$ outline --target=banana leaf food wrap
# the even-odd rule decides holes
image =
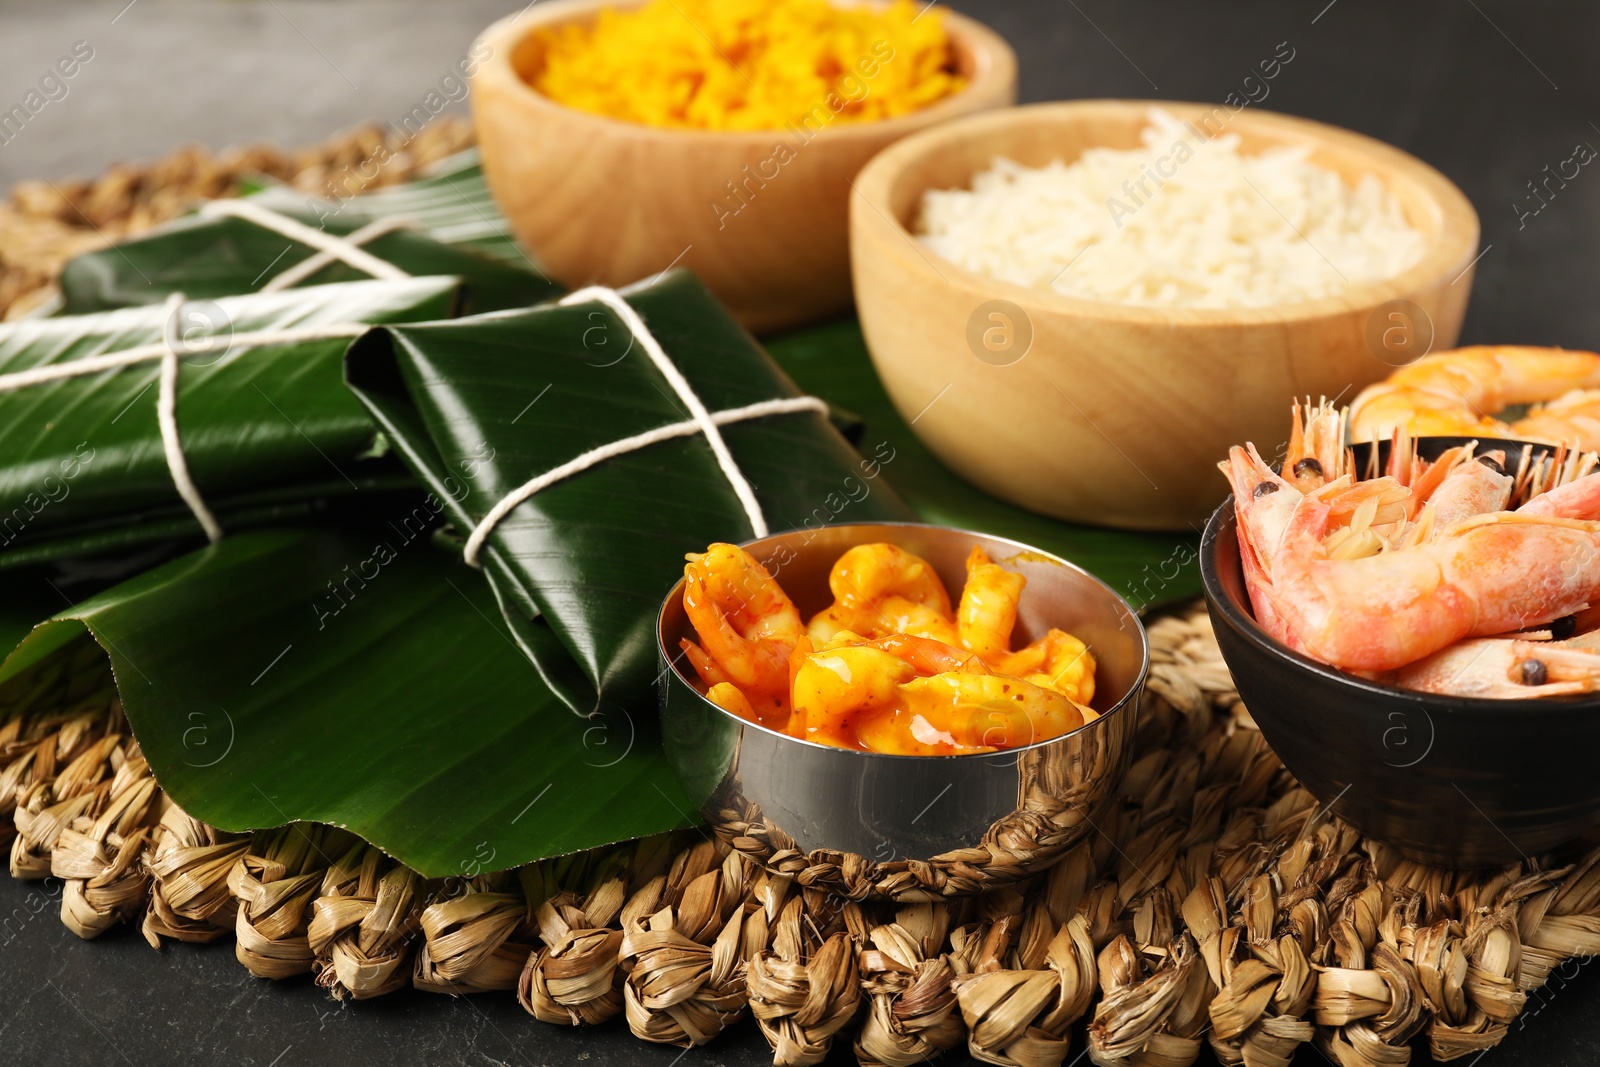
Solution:
[[[0,666],[0,705],[90,652],[108,659],[128,722],[163,788],[192,816],[223,829],[246,830],[306,819],[348,827],[430,878],[479,873],[693,824],[692,807],[665,761],[654,726],[652,619],[689,549],[752,536],[752,522],[700,434],[660,441],[571,475],[513,510],[485,544],[482,574],[461,561],[461,538],[440,536],[445,520],[464,533],[513,488],[593,447],[685,419],[678,397],[607,305],[552,305],[448,321],[454,288],[449,278],[341,283],[216,301],[235,329],[361,316],[384,323],[361,338],[346,358],[353,393],[338,377],[345,338],[234,352],[182,366],[175,410],[193,478],[223,524],[223,539],[88,595],[37,578],[40,567],[0,568],[0,633],[17,638],[16,612],[58,613],[28,634]],[[94,522],[100,548],[139,546],[162,521],[201,539],[174,488],[154,414],[155,365],[145,364],[0,393],[14,452],[50,471],[83,440],[99,443],[63,498],[40,510],[0,562],[25,552],[67,567]],[[881,460],[858,455],[814,401],[810,408],[722,426],[722,435],[772,528],[910,515],[877,474]],[[799,395],[794,386],[691,276],[678,273],[627,292],[626,297],[711,412]],[[159,339],[166,309],[149,307],[23,324],[1,373]],[[297,499],[327,482],[351,505],[258,530],[234,521],[236,497]],[[2,472],[8,493],[25,492],[22,465]],[[386,465],[384,475],[343,482],[369,465]]]
[[[366,324],[431,320],[450,316],[458,303],[458,282],[449,276],[350,282],[270,294],[230,297],[169,311],[165,306],[137,307],[86,315],[0,324],[0,377],[161,343],[173,317],[181,330],[175,350],[195,352],[180,361],[174,413],[184,460],[203,499],[225,531],[305,513],[329,498],[385,489],[414,489],[415,482],[386,450],[373,422],[342,383],[341,359],[351,339]],[[176,488],[158,421],[160,360],[151,360],[87,375],[21,385],[0,393],[0,568],[129,548],[171,538],[199,538],[202,527]],[[257,345],[233,341],[259,331],[341,332],[345,335]],[[221,339],[222,351],[210,350],[211,339]]]
[[[218,299],[203,306],[206,330],[179,335],[176,351],[194,353],[180,362],[174,407],[182,453],[199,492],[225,530],[300,514],[324,499],[364,491],[413,489],[414,481],[383,447],[379,432],[341,380],[341,357],[366,323],[413,322],[452,315],[459,294],[455,278],[429,277],[387,282],[348,282],[296,291]],[[0,567],[124,549],[170,537],[199,537],[203,527],[177,491],[158,422],[160,359],[0,391]],[[163,306],[0,324],[0,377],[161,344],[173,313]],[[249,344],[245,335],[262,331],[345,334],[273,344]],[[214,337],[222,340],[222,350],[206,348]]]
[[[238,202],[220,201],[115,246],[76,257],[65,266],[60,279],[64,315],[87,314],[119,307],[162,302],[173,291],[197,301],[255,292],[280,280],[295,288],[369,279],[373,274],[259,222],[218,211],[262,209],[319,234],[347,239],[380,219],[354,206],[308,200],[277,187]],[[560,294],[561,289],[525,260],[520,266],[439,241],[411,227],[405,218],[389,215],[358,248],[407,276],[456,276],[464,291],[460,313],[469,314],[531,305]],[[314,269],[300,277],[302,263]]]
[[[527,482],[601,446],[689,419],[689,409],[615,310],[590,300],[436,323],[392,326],[370,332],[350,348],[347,380],[412,470],[443,502],[452,524],[462,535],[478,526],[501,499]],[[652,625],[661,600],[682,572],[684,554],[716,541],[742,542],[756,535],[751,519],[703,434],[693,433],[617,455],[549,485],[510,511],[489,533],[479,560],[513,633],[545,677],[580,715],[647,706],[657,665]],[[719,427],[734,462],[750,484],[770,530],[796,529],[836,521],[915,520],[915,516],[878,475],[883,457],[860,456],[819,409],[756,417]],[[802,394],[690,272],[677,271],[621,292],[710,414]]]

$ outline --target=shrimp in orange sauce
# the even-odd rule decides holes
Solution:
[[[1076,729],[1099,714],[1093,710],[1095,660],[1086,645],[1056,628],[1023,649],[1010,648],[1025,579],[976,547],[968,558],[966,583],[955,608],[938,575],[926,561],[892,544],[868,544],[850,549],[835,563],[828,582],[835,601],[802,627],[790,601],[760,564],[732,546],[715,545],[686,568],[685,605],[704,646],[686,639],[683,646],[713,702],[731,713],[803,739],[862,751],[914,755],[960,755],[1020,747]],[[728,597],[726,589],[748,588],[747,596]]]

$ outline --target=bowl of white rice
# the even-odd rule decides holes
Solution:
[[[1277,441],[1288,402],[1295,396],[1346,398],[1431,349],[1455,345],[1470,289],[1480,229],[1470,201],[1447,178],[1405,152],[1353,132],[1254,108],[1138,101],[1085,101],[1014,108],[947,123],[903,140],[876,156],[855,180],[851,208],[851,254],[857,307],[875,366],[897,407],[926,444],[957,472],[998,496],[1059,518],[1128,528],[1182,530],[1202,521],[1226,492],[1214,465],[1237,440]]]

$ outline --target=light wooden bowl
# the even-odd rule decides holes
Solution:
[[[558,105],[530,87],[544,57],[533,31],[562,21],[592,21],[603,7],[638,7],[638,1],[552,0],[500,21],[484,32],[473,52],[489,51],[473,81],[472,105],[486,178],[516,235],[552,277],[569,286],[631,283],[675,264],[693,269],[748,328],[763,332],[842,312],[850,303],[847,211],[851,180],[871,157],[891,142],[944,120],[1010,104],[1015,100],[1016,60],[1008,45],[995,32],[950,11],[943,13],[967,87],[920,111],[880,122],[822,124],[819,133],[792,129],[751,132],[668,130],[610,119]],[[779,145],[788,148],[791,158],[780,162]],[[744,205],[729,192],[738,186]]]
[[[1136,529],[1197,529],[1228,489],[1214,467],[1231,445],[1251,439],[1268,455],[1286,438],[1291,398],[1307,395],[1345,400],[1416,355],[1423,319],[1405,300],[1431,319],[1433,349],[1455,345],[1470,290],[1480,228],[1472,205],[1450,181],[1412,156],[1364,136],[1295,117],[1251,110],[1236,114],[1225,126],[1247,154],[1277,145],[1306,145],[1313,161],[1352,179],[1371,172],[1386,184],[1429,243],[1422,261],[1387,282],[1350,288],[1336,297],[1268,308],[1232,310],[1150,308],[1084,300],[998,281],[945,262],[911,235],[925,190],[964,187],[998,155],[1035,167],[1059,158],[1070,163],[1088,146],[1136,147],[1154,101],[1085,101],[1014,108],[953,122],[900,141],[876,157],[856,179],[851,206],[852,267],[858,311],[875,366],[896,406],[925,444],[964,477],[996,495],[1047,515],[1088,523]],[[1012,302],[1024,316],[1011,327],[1032,330],[1032,345],[1021,358],[978,358],[968,328],[1008,325],[981,306],[996,299]],[[1168,111],[1199,126],[1212,105],[1160,103]]]

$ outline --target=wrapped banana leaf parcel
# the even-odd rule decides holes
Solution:
[[[63,314],[77,315],[134,305],[161,303],[175,291],[194,301],[371,278],[388,279],[421,276],[454,276],[461,281],[463,315],[528,306],[557,295],[561,290],[529,261],[507,263],[430,237],[410,218],[394,214],[372,215],[355,206],[308,200],[281,188],[270,188],[246,199],[209,201],[193,213],[112,247],[76,257],[65,266],[60,281]]]
[[[580,292],[559,302],[459,319],[389,319],[358,338],[346,357],[344,405],[294,381],[260,383],[271,361],[236,352],[210,367],[182,366],[176,396],[177,447],[220,538],[68,606],[31,631],[0,667],[0,706],[15,714],[75,657],[104,654],[126,719],[164,790],[197,819],[230,830],[309,820],[347,826],[427,876],[479,873],[692,823],[691,808],[662,757],[654,721],[652,617],[691,549],[817,521],[820,502],[860,481],[864,463],[832,424],[823,403],[801,394],[692,276],[678,272],[623,292]],[[82,441],[110,440],[78,474],[106,459],[140,472],[142,495],[116,498],[111,478],[53,527],[39,511],[32,558],[70,566],[79,550],[142,542],[137,530],[157,515],[194,535],[203,523],[180,492],[161,424],[161,380],[143,363],[9,390],[13,450],[4,483],[13,494]],[[366,462],[391,464],[381,481],[348,485],[342,503],[261,525],[235,521],[229,478],[262,494],[279,483],[326,484]],[[58,325],[127,316],[129,332],[0,363],[0,374],[149,342],[162,308],[144,308],[55,320]],[[427,286],[429,280],[346,283],[215,301],[237,326],[262,302],[328,300],[340,292]],[[912,517],[881,482],[845,512],[850,521]],[[278,390],[279,426],[259,426],[245,403]],[[216,422],[189,409],[215,391]],[[21,581],[38,567],[0,571],[0,582]],[[305,375],[327,384],[321,354]],[[269,462],[253,458],[257,444],[275,449]],[[713,441],[695,410],[719,426]],[[119,429],[138,412],[140,433]],[[36,608],[33,594],[7,601]]]
[[[459,305],[459,283],[450,276],[352,282],[204,302],[142,307],[0,324],[0,569],[145,546],[171,539],[203,540],[206,534],[311,513],[330,499],[368,491],[409,489],[415,484],[383,446],[374,424],[341,382],[341,357],[353,338],[375,323],[447,319]]]
[[[533,310],[374,330],[353,345],[347,359],[347,380],[416,475],[443,499],[468,563],[481,567],[523,647],[576,711],[646,700],[657,667],[652,626],[662,597],[682,572],[684,554],[718,540],[737,542],[836,516],[824,503],[859,483],[867,464],[829,423],[827,405],[801,393],[691,273],[680,270],[627,290],[585,289]],[[851,505],[848,521],[915,520],[915,514],[885,486]],[[693,415],[697,405],[716,422],[729,455],[719,457]],[[630,445],[671,426],[675,436]],[[745,481],[755,500],[740,497]]]

